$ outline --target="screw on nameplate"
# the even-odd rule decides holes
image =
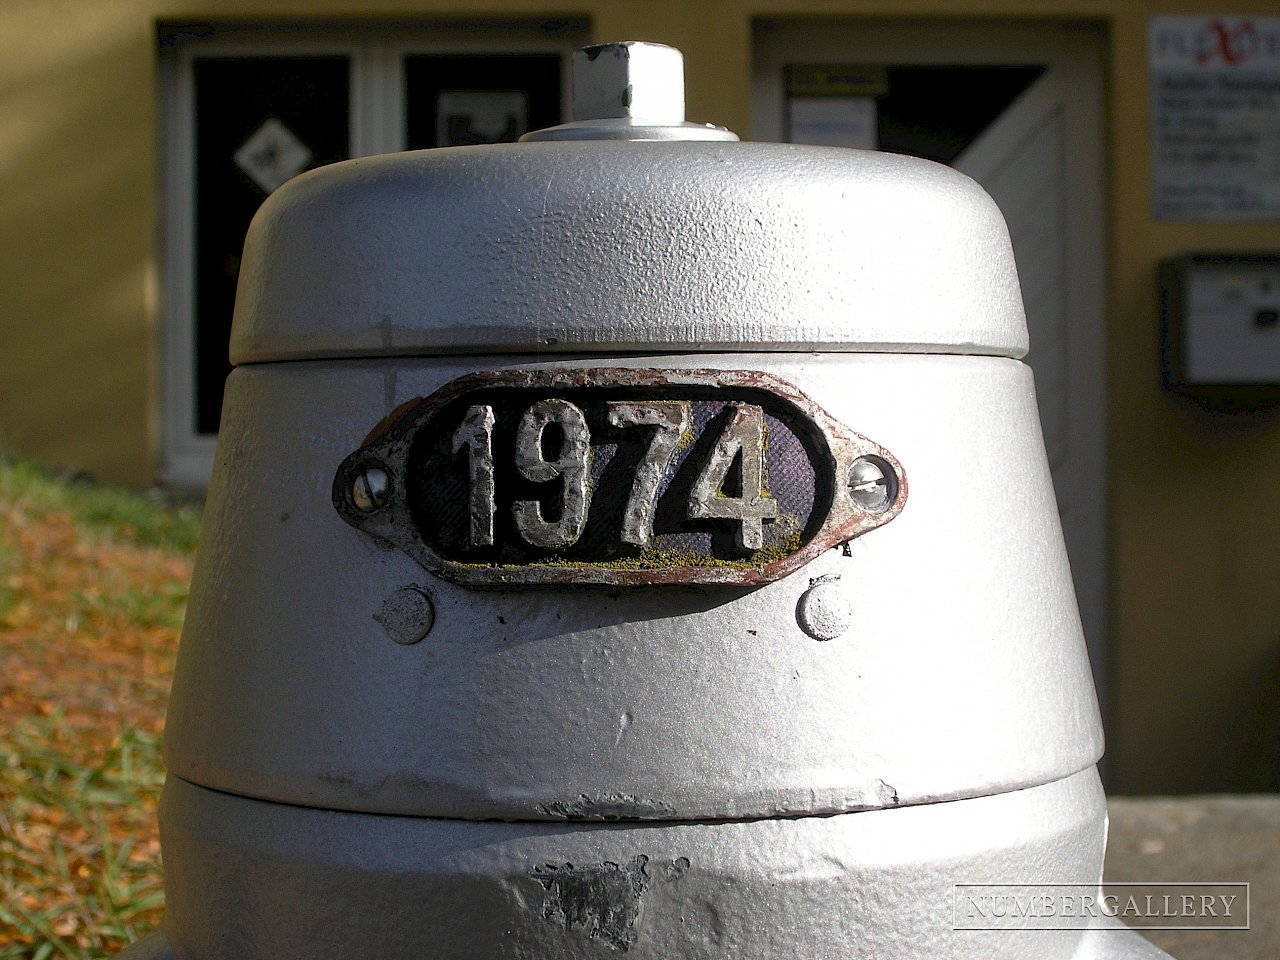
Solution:
[[[850,499],[860,508],[870,513],[877,513],[886,510],[893,502],[896,495],[895,482],[892,469],[882,459],[872,456],[864,456],[855,460],[850,469],[848,482]]]
[[[352,503],[361,512],[367,514],[375,513],[385,505],[390,495],[390,480],[385,470],[375,466],[366,466],[357,473],[353,481],[350,494]]]

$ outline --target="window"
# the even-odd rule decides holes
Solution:
[[[310,168],[352,157],[409,149],[513,140],[528,130],[561,123],[567,99],[570,52],[586,40],[583,21],[389,25],[356,28],[300,24],[160,27],[160,76],[164,131],[164,218],[163,479],[180,484],[203,485],[209,479],[228,365],[227,347],[245,230],[261,202],[287,179]]]

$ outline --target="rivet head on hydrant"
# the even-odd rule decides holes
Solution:
[[[797,605],[797,620],[802,630],[812,638],[821,641],[833,640],[847,632],[853,623],[854,609],[847,590],[839,576],[827,576],[812,581],[810,587],[801,597]]]
[[[414,586],[406,586],[393,593],[384,603],[381,613],[374,617],[383,627],[392,640],[403,645],[410,645],[420,642],[430,632],[435,620],[435,611],[429,595],[424,589]]]

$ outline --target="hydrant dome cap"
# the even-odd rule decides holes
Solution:
[[[247,237],[231,339],[233,364],[316,358],[490,353],[784,350],[976,354],[1019,357],[1027,351],[1026,325],[1008,232],[997,206],[975,182],[948,167],[918,159],[876,152],[763,143],[593,140],[537,142],[430,150],[351,160],[310,171],[282,187],[263,204]]]

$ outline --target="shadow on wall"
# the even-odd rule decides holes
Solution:
[[[1247,792],[1280,792],[1280,661],[1280,637],[1276,637],[1270,656],[1241,684],[1239,692],[1241,735],[1236,743],[1224,743],[1222,757],[1224,768],[1220,779],[1230,789]]]
[[[1213,671],[1222,692],[1217,701],[1223,708],[1223,716],[1205,718],[1221,730],[1216,762],[1205,765],[1201,778],[1212,791],[1253,792],[1280,792],[1280,635],[1267,644],[1264,640],[1252,656],[1242,655],[1236,663],[1220,662]],[[1223,450],[1235,455],[1259,458],[1256,469],[1265,471],[1265,456],[1280,421],[1280,392],[1270,387],[1236,387],[1198,398],[1170,396],[1180,427],[1180,435],[1193,437],[1202,454],[1210,459]],[[1209,581],[1228,594],[1225,604],[1240,603],[1229,596],[1234,591],[1249,591],[1248,574],[1218,559],[1225,566]],[[1223,624],[1219,642],[1227,646],[1238,640],[1230,630],[1246,628],[1244,624]]]

